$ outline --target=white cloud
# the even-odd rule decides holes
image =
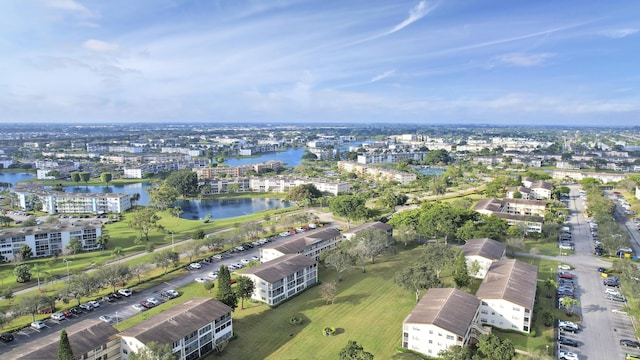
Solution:
[[[615,39],[622,38],[638,33],[640,29],[634,28],[624,28],[620,29],[616,29],[608,30],[602,32],[602,35]]]
[[[86,49],[96,52],[104,53],[109,52],[114,52],[119,50],[119,46],[114,43],[110,43],[95,39],[91,39],[86,41],[81,45]]]
[[[44,3],[47,7],[59,9],[73,12],[83,16],[92,17],[96,15],[93,12],[83,5],[77,1],[73,0],[45,0]]]
[[[395,69],[389,71],[387,71],[381,74],[374,76],[369,82],[371,83],[379,81],[389,77],[395,74]]]
[[[400,30],[419,20],[425,16],[435,8],[435,6],[428,7],[425,0],[421,0],[416,6],[409,11],[409,17],[400,23],[386,33],[385,35],[391,34]]]
[[[555,56],[554,54],[548,53],[530,54],[514,53],[506,54],[498,57],[498,61],[507,64],[520,67],[530,67],[544,65],[547,60]]]

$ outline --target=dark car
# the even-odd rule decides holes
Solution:
[[[1,334],[0,335],[0,340],[3,342],[7,343],[13,341],[14,339],[13,335],[9,333],[3,333]]]
[[[603,284],[606,286],[613,287],[618,287],[619,285],[618,281],[614,279],[610,278],[607,278],[603,280]]]
[[[154,303],[144,300],[140,302],[141,303],[139,304],[148,309],[152,308],[156,305]]]
[[[625,302],[625,298],[622,296],[611,294],[610,294],[606,297],[610,300],[620,302]]]
[[[109,295],[111,298],[115,299],[119,299],[123,297],[123,296],[117,293],[113,293]]]
[[[627,339],[623,339],[621,340],[620,341],[620,345],[627,347],[630,347],[640,349],[640,342],[632,340]]]
[[[83,313],[84,311],[78,307],[72,307],[72,308],[68,310],[70,311],[75,315],[79,315]]]
[[[571,273],[565,272],[559,272],[558,275],[559,278],[564,279],[573,279],[573,275]]]
[[[558,340],[558,343],[562,345],[572,346],[573,347],[577,347],[579,346],[577,341],[576,340],[561,336],[560,336]]]

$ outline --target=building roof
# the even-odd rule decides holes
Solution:
[[[96,319],[88,319],[65,328],[74,354],[77,356],[84,354],[101,346],[109,342],[110,338],[119,333],[114,327],[106,323]],[[32,341],[24,345],[17,347],[12,351],[6,354],[11,355],[11,359],[23,359],[27,360],[42,359],[55,359],[57,354],[60,335],[60,331],[56,331],[40,339]]]
[[[267,246],[264,248],[270,248],[278,251],[284,254],[297,254],[303,252],[308,247],[316,243],[337,238],[340,234],[340,231],[334,228],[328,227],[325,227],[296,234],[273,246]]]
[[[96,229],[102,227],[102,223],[98,220],[69,219],[69,221],[58,221],[57,219],[55,224],[43,224],[39,225],[16,228],[1,229],[0,234],[0,238],[6,238],[16,236],[22,236],[38,234],[45,234],[59,232],[64,232],[76,230],[90,229],[94,228]]]
[[[368,229],[378,229],[387,232],[393,229],[392,226],[382,222],[377,221],[375,222],[368,222],[352,228],[342,233],[346,237],[354,235],[361,231]]]
[[[133,337],[145,344],[154,341],[164,344],[173,342],[211,322],[232,312],[231,308],[220,301],[210,298],[193,298],[185,302],[170,309],[160,313],[120,333],[119,336],[125,337]]]
[[[493,198],[489,198],[491,199],[483,199],[478,202],[474,207],[473,210],[478,211],[482,211],[482,210],[496,213],[500,212],[502,205],[501,201],[497,199]]]
[[[542,181],[538,181],[531,184],[530,188],[540,188],[548,190],[552,190],[553,188],[553,184],[548,182]]]
[[[501,202],[503,206],[508,204],[515,205],[529,206],[546,207],[548,203],[548,201],[543,200],[521,199],[516,199],[508,198],[506,199],[505,199]]]
[[[500,260],[504,256],[506,249],[506,245],[498,241],[488,238],[480,238],[478,239],[469,239],[462,248],[465,256],[480,256],[488,259],[495,260]]]
[[[472,295],[458,289],[448,288],[430,288],[416,305],[409,315],[405,318],[404,323],[432,324],[462,337],[466,335],[467,331],[477,312],[480,303],[479,299]]]
[[[241,273],[254,275],[270,283],[275,282],[284,278],[287,276],[317,263],[314,259],[300,254],[286,254],[277,258],[246,270]]]
[[[491,265],[487,273],[476,294],[477,297],[483,300],[488,299],[502,299],[529,309],[533,307],[535,297],[537,281],[537,267],[515,259],[508,259],[495,262]]]

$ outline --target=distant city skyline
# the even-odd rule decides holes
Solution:
[[[401,0],[395,1],[215,0],[6,0],[0,2],[0,123],[43,122],[59,123],[188,122],[255,123],[396,123],[601,126],[632,126],[640,123],[640,17],[640,2],[558,1],[455,0],[451,1]]]

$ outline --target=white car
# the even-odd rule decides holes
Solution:
[[[617,289],[613,288],[606,288],[604,292],[608,295],[612,295],[621,296],[620,292]]]
[[[99,317],[99,321],[100,320],[107,323],[112,323],[113,321],[113,319],[109,316],[107,315],[103,315]]]
[[[558,264],[558,269],[563,270],[571,270],[571,266],[570,266],[566,264],[560,264],[559,266]]]
[[[211,272],[207,274],[207,276],[215,280],[218,276],[218,272],[216,271],[212,272]]]
[[[621,309],[612,309],[612,313],[614,314],[621,315],[627,315],[629,314],[625,311]]]
[[[196,279],[195,277],[195,282],[202,283],[204,283],[208,281],[207,279],[201,277],[197,277]]]
[[[241,263],[236,263],[232,265],[237,269],[240,269],[244,267],[245,265]]]
[[[196,262],[192,263],[188,266],[192,269],[201,269],[202,265],[200,263]]]
[[[97,301],[88,301],[88,302],[92,307],[96,308],[100,307],[100,303]]]
[[[259,261],[260,259],[259,257],[254,255],[254,256],[251,257],[251,261]]]
[[[31,323],[31,328],[38,330],[42,329],[46,327],[46,324],[42,321],[35,321]]]
[[[247,264],[251,261],[248,259],[242,259],[239,261],[243,264]]]
[[[118,290],[118,293],[126,297],[128,297],[132,295],[132,291],[131,290],[126,288],[123,288]]]
[[[132,307],[134,310],[141,312],[139,311],[143,311],[148,310],[145,307],[140,304],[133,304]]]
[[[562,350],[558,352],[558,358],[561,360],[578,360],[578,355],[575,353],[567,351],[562,351]]]
[[[151,303],[152,303],[157,306],[157,305],[161,304],[161,301],[154,297],[150,297],[145,300]]]
[[[55,313],[51,315],[51,319],[59,321],[64,320],[67,318],[61,313]]]

